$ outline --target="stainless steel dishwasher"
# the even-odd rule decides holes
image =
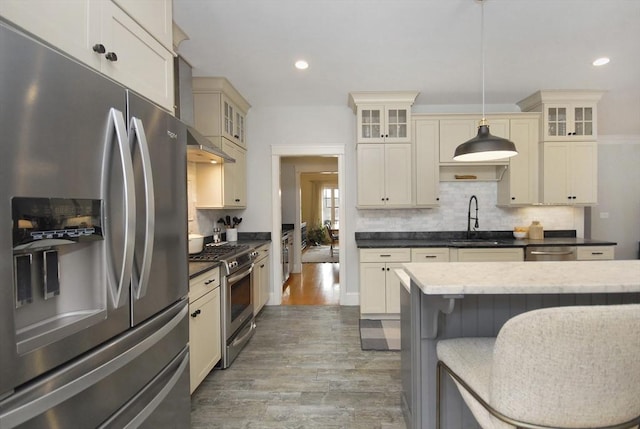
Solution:
[[[577,260],[577,248],[574,246],[527,246],[525,252],[525,261],[568,261]]]

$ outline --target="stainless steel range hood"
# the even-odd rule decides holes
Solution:
[[[176,110],[176,117],[180,118],[187,128],[187,159],[192,162],[209,163],[235,163],[235,159],[213,145],[213,143],[205,137],[193,127],[194,123],[194,113],[192,87],[192,72],[191,67],[181,56],[175,58],[174,67]]]
[[[194,128],[188,125],[187,126],[187,160],[193,162],[212,163],[235,163],[236,160],[215,146],[205,137]]]

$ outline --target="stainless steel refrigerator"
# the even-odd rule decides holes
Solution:
[[[0,428],[76,428],[113,427],[188,428],[190,407],[187,303],[186,130],[179,120],[129,90],[22,33],[0,22],[0,295]]]

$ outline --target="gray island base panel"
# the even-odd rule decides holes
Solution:
[[[411,280],[410,291],[401,287],[401,349],[403,409],[408,429],[435,429],[436,391],[436,345],[438,340],[447,338],[495,336],[506,321],[516,315],[534,309],[559,306],[640,303],[640,261],[583,261],[559,262],[411,263],[403,265]],[[443,386],[442,429],[472,429],[479,428],[450,377],[445,377]]]

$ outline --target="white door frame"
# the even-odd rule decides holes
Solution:
[[[280,261],[280,256],[282,251],[280,238],[282,226],[280,180],[280,162],[282,156],[334,156],[338,158],[338,185],[340,197],[344,200],[345,190],[344,182],[345,178],[345,145],[314,145],[304,146],[282,145],[273,145],[271,150],[272,158],[272,244],[273,254],[272,263],[273,273],[272,277],[273,283],[273,288],[270,294],[269,305],[280,305],[282,301],[282,273]],[[346,249],[343,245],[339,252],[340,303],[342,306],[346,301],[346,288],[344,284],[346,277]],[[349,225],[345,212],[345,205],[342,201],[339,207],[340,233],[341,237],[347,237]]]

